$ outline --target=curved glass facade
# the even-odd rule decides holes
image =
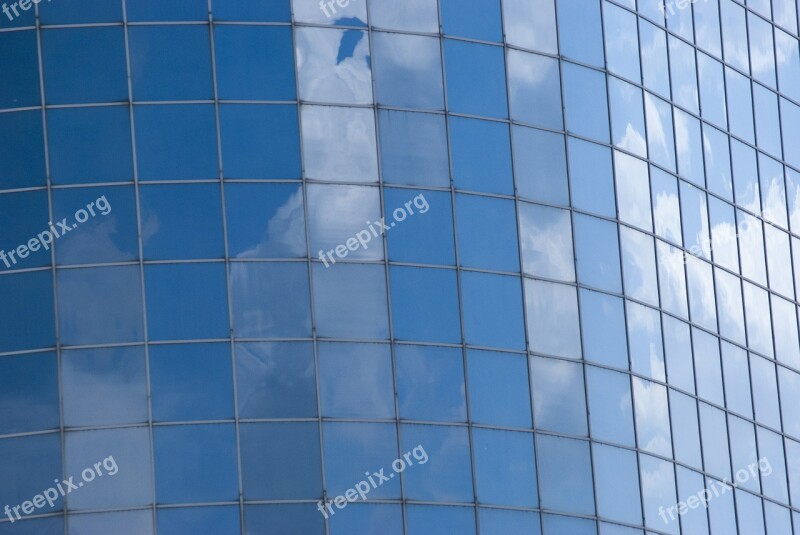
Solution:
[[[5,0],[0,11],[0,503],[0,535],[13,534],[452,534],[788,534],[800,532],[800,56],[797,0],[533,0],[180,0]]]

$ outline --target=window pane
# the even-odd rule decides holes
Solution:
[[[383,105],[413,108],[442,110],[444,106],[440,47],[437,39],[432,37],[405,35],[391,33],[375,32],[373,36],[373,45],[375,53],[375,77],[378,103]],[[398,9],[396,2],[392,2],[392,12]],[[388,0],[379,0],[385,4]],[[424,0],[413,0],[419,2]]]
[[[449,175],[447,140],[444,116],[440,115],[380,110],[379,117],[381,144],[381,161],[382,179],[386,183],[428,185],[449,187],[450,180]]]
[[[546,435],[537,435],[538,456],[540,464],[539,474],[541,487],[541,507],[559,511],[593,515],[595,511],[589,446],[588,442]]]
[[[591,434],[593,439],[607,441],[629,446],[635,446],[630,385],[630,378],[625,374],[591,366],[587,367],[587,381]]]
[[[322,416],[344,418],[394,418],[394,408],[391,355],[389,346],[384,344],[363,344],[319,343],[318,350],[319,379]],[[359,392],[359,396],[353,396],[352,392]]]
[[[450,111],[505,119],[508,115],[505,79],[505,72],[502,49],[486,45],[450,40],[445,40],[444,45],[446,66],[448,103]]]
[[[469,272],[462,272],[462,287],[464,334],[466,342],[471,345],[512,349],[525,349],[525,338],[522,307],[520,296],[521,286],[519,278],[515,277]]]
[[[508,64],[509,94],[512,119],[522,122],[558,130],[563,129],[563,123],[560,84],[559,62],[554,59],[513,49],[508,49]],[[544,0],[552,5],[552,0]]]
[[[600,72],[570,63],[562,62],[563,72],[564,107],[566,115],[567,129],[573,133],[607,143],[609,139],[609,126],[608,105],[605,76]],[[556,128],[561,129],[560,114]]]
[[[303,158],[306,177],[326,181],[377,182],[378,171],[374,116],[372,110],[360,108],[348,108],[304,105],[301,109],[303,140]]]
[[[476,494],[481,503],[525,507],[536,507],[538,503],[537,485],[532,484],[536,479],[533,435],[529,433],[493,430],[478,428],[473,430],[473,441],[475,465]]]
[[[564,140],[563,135],[519,126],[515,126],[513,131],[515,152],[514,157],[518,192],[521,197],[553,204],[568,205],[568,187]]]
[[[575,263],[572,246],[572,228],[569,211],[525,203],[519,203],[519,209],[523,268],[526,274],[547,278],[568,281],[575,281]]]
[[[300,99],[307,101],[346,104],[371,104],[373,100],[371,62],[367,33],[362,31],[303,27],[296,30],[295,34],[298,68]],[[242,27],[236,27],[238,32]]]
[[[515,207],[513,201],[472,195],[456,194],[456,207],[460,261],[465,266],[514,272],[519,272],[519,254],[517,240]]]
[[[616,209],[611,155],[611,151],[606,147],[570,137],[568,141],[572,203],[575,208],[614,218],[616,217]]]
[[[584,388],[583,368],[580,364],[560,360],[538,357],[533,357],[531,361],[532,386],[534,398],[535,424],[536,428],[567,434],[584,436],[588,434]]]
[[[642,524],[642,518],[639,494],[638,473],[638,466],[636,454],[628,450],[598,444],[594,444],[592,448],[598,507],[598,514],[606,518],[636,524]]]
[[[556,27],[554,0],[507,0],[503,3],[506,39],[509,44],[529,49],[555,54],[557,53]]]
[[[585,359],[623,369],[628,369],[628,355],[623,304],[622,299],[602,293],[580,289],[581,319]]]
[[[525,295],[527,311],[527,327],[530,347],[531,351],[571,358],[581,358],[580,330],[578,316],[577,296],[575,287],[536,280],[525,279]]]
[[[399,414],[401,418],[428,421],[466,422],[466,404],[464,382],[463,355],[461,349],[424,346],[396,345],[395,350]],[[472,412],[472,418],[476,420],[476,409],[487,407],[494,401],[495,391],[487,392],[493,397],[487,397],[485,402],[475,401],[482,399],[480,389],[470,384],[470,400],[476,405]]]

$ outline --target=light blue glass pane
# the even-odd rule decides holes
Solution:
[[[519,278],[470,272],[462,272],[462,283],[464,335],[468,344],[472,345],[512,349],[525,349],[525,338],[522,309],[522,303],[520,297],[521,287]]]
[[[729,137],[718,129],[703,125],[703,139],[705,153],[706,179],[708,189],[727,200],[732,201],[733,197]]]
[[[725,389],[728,392],[736,392],[736,395],[727,395],[726,406],[729,410],[734,411],[748,418],[753,418],[753,410],[750,389],[750,373],[747,352],[738,346],[722,341],[722,354]]]
[[[785,99],[781,98],[780,103],[782,122],[782,131],[784,147],[795,147],[800,146],[800,107],[789,102]],[[788,163],[796,167],[800,167],[800,155],[797,155],[797,151],[787,150],[785,157]],[[797,84],[800,85],[800,79]]]
[[[567,177],[564,139],[563,135],[519,126],[515,126],[513,130],[515,154],[514,159],[518,192],[521,197],[553,204],[567,205],[569,193]]]
[[[643,19],[639,19],[640,40],[642,44],[641,53],[643,83],[646,88],[666,98],[670,98],[669,70],[667,52],[667,45],[666,34],[663,29],[647,22]],[[655,2],[644,1],[639,8],[641,12],[647,9],[653,9]]]
[[[726,87],[728,104],[731,110],[748,110],[752,109],[752,103],[751,84],[749,79],[731,69],[726,67]],[[755,143],[753,116],[748,113],[729,113],[730,133],[736,135],[751,143]]]
[[[299,81],[300,99],[304,101],[350,104],[371,104],[373,99],[371,63],[368,34],[362,31],[319,28],[298,28],[295,33]]]
[[[645,138],[645,127],[641,89],[613,77],[608,77],[611,118],[612,141],[615,146],[633,153],[642,157],[646,157],[647,150]]]
[[[401,448],[405,465],[403,476],[404,493],[408,499],[430,501],[455,502],[471,502],[474,498],[470,453],[470,442],[468,430],[464,427],[420,425],[401,425]],[[393,464],[392,470],[396,472],[400,462]]]
[[[376,187],[312,184],[306,189],[309,219],[310,245],[312,255],[316,250],[316,256],[328,267],[339,259],[350,258],[377,260],[383,258],[383,251],[378,243],[372,243],[373,238],[386,231],[381,225],[380,212],[380,192]],[[387,222],[384,226],[394,227],[396,222]],[[399,216],[403,210],[401,205]]]
[[[153,429],[154,461],[157,499],[159,503],[187,503],[225,501],[235,500],[238,496],[237,453],[236,430],[233,424],[208,424],[204,425],[161,426]],[[206,478],[213,478],[214,485],[203,484]]]
[[[703,118],[724,128],[727,128],[727,108],[725,96],[724,76],[722,64],[709,56],[699,53],[697,59],[700,99]],[[694,13],[698,14],[697,6]],[[711,5],[711,1],[706,3]]]
[[[375,55],[376,98],[378,103],[384,105],[411,108],[440,110],[444,108],[444,101],[440,52],[440,46],[438,40],[432,37],[376,32],[372,36]],[[450,62],[450,48],[446,48]],[[448,71],[448,81],[452,79]],[[450,104],[453,105],[452,92]]]
[[[458,313],[458,302],[457,279],[455,271],[449,270],[392,266],[390,270],[392,315],[395,339],[435,342],[460,343],[461,339],[460,317]]]
[[[397,380],[398,402],[400,417],[406,419],[432,421],[466,422],[466,406],[464,380],[463,357],[461,349],[425,346],[395,345],[395,363]],[[471,399],[475,400],[480,391],[476,393],[475,387],[471,386]],[[476,420],[476,411],[473,407],[472,416]]]
[[[697,328],[693,328],[692,335],[698,396],[721,406],[724,406],[724,399],[720,358],[719,339]]]
[[[599,444],[594,444],[592,448],[598,507],[598,514],[605,518],[635,524],[642,524],[642,517],[639,494],[638,467],[636,453],[631,451]],[[542,437],[540,437],[539,446],[541,452],[542,446]]]
[[[751,353],[750,358],[751,376],[755,414],[755,419],[759,422],[780,430],[780,410],[778,397],[776,372],[774,363]]]
[[[438,25],[437,1],[433,0],[411,0],[399,5],[393,0],[368,0],[371,24],[383,28],[421,32],[438,32]]]
[[[616,206],[611,155],[611,151],[606,147],[570,137],[568,143],[569,161],[572,199],[572,203],[575,208],[614,218],[616,214]]]
[[[597,292],[580,289],[581,319],[585,359],[623,369],[628,369],[628,355],[623,302],[619,297],[612,296]]]
[[[502,123],[455,117],[449,118],[451,152],[455,188],[489,193],[512,194],[514,189],[511,165],[511,152],[508,126]]]
[[[314,302],[317,326],[317,335],[323,337],[331,337],[369,339],[387,339],[389,334],[386,283],[385,273],[383,266],[364,265],[338,265],[328,269],[319,264],[313,264]]]
[[[708,521],[703,499],[713,499],[712,490],[707,490],[709,498],[702,491],[707,488],[702,475],[698,473],[678,465],[677,470],[678,493],[680,502],[688,504],[688,500],[692,500],[692,505],[699,497],[700,503],[694,507],[689,507],[681,516],[680,521],[683,532],[704,535],[708,535]]]
[[[400,225],[396,225],[387,236],[389,260],[394,261],[446,265],[455,265],[452,209],[450,192],[445,192],[384,188],[384,213],[388,214],[410,202],[419,210],[414,217],[406,218]],[[376,223],[372,228],[380,225]]]
[[[645,522],[646,526],[674,535],[678,534],[680,529],[679,522],[675,521],[665,523],[659,512],[676,503],[677,501],[675,486],[674,468],[671,463],[640,453],[641,488],[643,496]],[[659,483],[647,484],[651,481]]]
[[[233,183],[225,185],[225,195],[229,252],[231,256],[238,258],[294,258],[306,256],[306,234],[302,187],[297,184],[243,184]]]
[[[240,448],[244,500],[295,499],[320,499],[322,492],[319,433],[318,423],[294,423],[240,424]]]
[[[444,115],[440,115],[380,110],[379,119],[381,142],[381,161],[382,177],[385,183],[428,185],[449,187],[450,180],[449,175],[447,140]]]
[[[361,344],[319,343],[318,350],[319,383],[322,415],[328,417],[351,418],[393,418],[395,414],[392,379],[392,364],[390,348],[387,344]],[[358,396],[353,396],[353,392],[359,392]]]
[[[317,417],[316,379],[313,348],[310,342],[281,342],[279,343],[240,343],[235,346],[236,354],[238,405],[240,418],[288,418]]]
[[[473,439],[477,492],[477,496],[481,503],[525,507],[536,507],[538,503],[538,493],[536,483],[536,470],[534,458],[534,442],[532,433],[492,430],[477,428],[473,432]]]
[[[617,232],[617,227],[615,223],[580,214],[575,214],[575,244],[577,259],[578,280],[583,284],[615,292],[620,294],[622,288],[620,268],[619,243]]]
[[[232,419],[234,415],[234,401],[230,346],[226,344],[168,344],[149,347],[149,358],[153,421],[174,421]],[[239,381],[239,391],[241,396],[244,381]]]
[[[554,59],[517,50],[509,49],[507,58],[508,64],[509,95],[512,118],[517,121],[558,130],[563,128],[562,106],[560,88],[560,81],[559,62]],[[544,0],[551,4],[553,0]]]
[[[64,423],[68,427],[139,423],[148,421],[145,355],[142,347],[117,347],[119,348],[74,350],[62,352],[61,364]],[[47,398],[43,396],[40,411],[46,407],[44,402]]]
[[[669,457],[672,453],[670,424],[668,408],[667,389],[662,385],[634,377],[633,382],[633,389],[636,424],[637,440],[639,448],[650,452]]]
[[[687,391],[693,394],[695,393],[695,381],[691,342],[689,325],[669,315],[662,315],[664,338],[664,350],[666,362],[668,381],[670,385]]]
[[[572,225],[569,211],[521,202],[518,206],[519,211],[523,269],[525,273],[535,276],[571,282],[575,282],[575,262],[572,245]]]
[[[588,442],[569,439],[547,435],[537,435],[537,450],[539,462],[539,475],[541,487],[541,507],[552,510],[591,515],[595,514],[594,498],[592,487],[592,473],[589,446]],[[621,473],[617,478],[623,478]]]
[[[515,204],[508,200],[471,195],[457,194],[456,199],[456,207],[460,261],[464,266],[515,272],[519,271],[519,254],[517,241]]]
[[[150,265],[145,268],[145,282],[148,311],[148,332],[151,340],[180,340],[204,338],[226,338],[231,334],[228,316],[228,300],[224,264],[180,264]]]
[[[555,11],[555,0],[504,0],[503,5],[503,10],[506,39],[509,44],[529,49],[553,54],[557,54],[557,45]]]
[[[672,106],[665,101],[653,96],[648,92],[644,92],[645,109],[647,124],[648,152],[652,161],[674,172],[676,170],[675,147],[673,132]]]
[[[558,515],[546,514],[544,517],[544,535],[559,535],[563,533],[568,533],[571,535],[596,535],[597,530],[595,521],[586,519],[563,516]]]
[[[717,1],[710,1],[708,2],[697,2],[693,7],[695,18],[696,42],[698,46],[708,51],[718,58],[721,58],[721,43],[720,30],[719,5]]]
[[[147,260],[224,258],[224,245],[220,186],[213,184],[194,184],[190,186],[174,185],[142,186],[139,191],[142,228],[148,231],[142,235],[143,256]],[[203,213],[202,219],[195,216],[199,213]],[[203,235],[203,240],[195,239],[199,235]]]
[[[448,102],[450,111],[505,119],[508,115],[505,81],[505,72],[502,49],[480,44],[449,40],[444,43],[447,83]]]
[[[68,502],[70,510],[80,510],[106,508],[118,508],[149,505],[153,502],[151,475],[151,459],[150,434],[146,427],[107,429],[93,431],[67,432],[65,438],[66,474],[75,476],[75,482],[85,481],[83,488],[69,497]],[[103,462],[97,470],[104,475],[87,482],[90,471],[93,477],[97,472],[91,468],[98,462]]]
[[[700,440],[700,433],[697,409],[697,403],[694,398],[670,389],[669,396],[673,434],[673,440],[675,459],[698,469],[702,469],[702,458]]]
[[[730,459],[728,451],[728,436],[725,415],[722,411],[707,404],[700,402],[699,410],[704,466],[705,471],[716,477],[731,480],[730,465]]]
[[[349,505],[347,514],[332,517],[330,523],[330,535],[348,535],[363,530],[367,530],[371,532],[380,532],[386,535],[403,535],[403,513],[400,505],[386,504],[355,503]],[[264,525],[271,529],[276,524],[272,523]],[[321,526],[319,533],[324,533],[324,526]],[[293,523],[291,529],[296,528]],[[333,508],[334,513],[337,508]],[[303,530],[303,534],[308,533]]]
[[[604,67],[602,18],[600,11],[600,0],[593,0],[588,2],[581,0],[558,0],[557,6],[561,53],[567,57],[599,67]]]
[[[365,470],[370,469],[373,474],[382,470],[385,477],[389,477],[392,472],[391,463],[397,458],[397,447],[396,428],[394,424],[378,423],[330,423],[324,423],[325,469],[327,493],[331,497],[344,494],[347,490],[365,479]],[[394,477],[369,491],[369,499],[395,499],[400,497],[400,478]],[[408,469],[424,469],[424,466],[415,466]],[[375,476],[376,485],[380,480],[379,476]]]
[[[67,345],[142,341],[144,334],[142,311],[141,277],[138,266],[108,267],[58,270],[59,318],[61,343]],[[152,311],[151,319],[157,319],[158,301],[147,300]],[[178,299],[178,295],[171,292],[170,299]],[[176,322],[175,316],[170,315],[170,321]],[[155,333],[151,329],[150,334],[152,339]]]
[[[532,387],[534,399],[535,428],[573,435],[588,435],[583,369],[580,364],[553,359],[533,357],[531,364]]]
[[[591,366],[587,368],[587,381],[590,421],[592,438],[616,443],[629,446],[635,446],[630,385],[630,379],[624,374]]]
[[[641,81],[638,46],[637,20],[635,15],[608,2],[603,2],[603,17],[608,70],[637,83]]]
[[[53,191],[53,219],[60,234],[56,248],[56,260],[58,264],[81,264],[105,262],[119,262],[137,259],[139,255],[135,190],[131,187],[106,187],[61,189]],[[193,230],[206,234],[213,243],[213,229],[206,223],[194,221]],[[189,247],[184,243],[174,242],[169,245],[174,248]],[[73,229],[67,235],[58,221]],[[213,214],[208,214],[212,224],[221,225],[221,220],[213,220]],[[180,211],[180,207],[176,202],[175,209]],[[152,231],[152,227],[147,226],[148,231]]]
[[[311,316],[308,286],[308,274],[305,262],[258,263],[248,262],[236,262],[231,265],[230,278],[234,331],[237,338],[258,338],[299,337],[309,336],[311,329]]]
[[[487,351],[468,350],[468,368],[471,420],[477,423],[505,427],[531,428],[530,396],[527,358],[523,355],[499,353]]]
[[[47,352],[38,354],[7,356],[0,358],[0,414],[0,435],[55,429],[60,427],[58,373],[58,365],[55,353]],[[74,395],[73,384],[65,380],[64,404],[70,399],[69,394]],[[88,389],[92,387],[90,383],[82,386]],[[64,353],[64,367],[68,364]]]
[[[688,44],[671,35],[668,38],[670,62],[670,70],[672,86],[672,93],[674,102],[694,113],[699,113],[697,84],[695,60],[695,50]]]
[[[705,187],[705,176],[703,158],[703,150],[700,121],[694,117],[676,108],[672,108],[675,114],[675,131],[678,167],[678,172],[694,183],[701,187]]]
[[[580,331],[576,289],[571,286],[527,279],[525,283],[525,295],[527,310],[527,326],[530,350],[547,354],[562,356],[570,358],[581,358]]]
[[[147,510],[131,511],[104,513],[98,513],[78,515],[69,515],[68,520],[69,533],[76,535],[89,535],[93,533],[106,533],[113,532],[119,535],[149,535],[153,533],[153,524],[152,511]]]

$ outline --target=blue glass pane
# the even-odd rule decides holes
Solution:
[[[207,530],[220,535],[240,535],[240,520],[238,506],[218,506],[214,507],[169,508],[157,510],[157,524],[159,532],[177,535],[190,535]]]
[[[618,293],[621,292],[621,281],[619,247],[616,223],[580,214],[575,214],[575,231],[578,278],[583,284]]]
[[[220,106],[220,126],[224,173],[226,178],[276,179],[281,178],[299,178],[301,174],[297,109],[292,105],[244,105],[228,104]]]
[[[177,421],[231,419],[234,413],[233,404],[233,385],[231,367],[231,352],[228,344],[171,344],[149,346],[149,358],[153,421]]]
[[[525,299],[527,311],[527,327],[530,350],[546,354],[555,355],[571,358],[581,358],[580,328],[578,314],[577,292],[576,287],[535,280],[525,279]]]
[[[594,367],[587,367],[587,378],[588,402],[592,438],[630,446],[635,446],[630,383],[630,378],[625,374]]]
[[[0,160],[4,164],[0,169],[0,189],[10,189],[45,185],[46,177],[44,154],[44,133],[41,113],[37,111],[27,111],[15,113],[6,113],[0,114]],[[16,141],[21,138],[26,140],[26,150],[17,150]],[[0,94],[5,94],[5,89],[1,89]],[[0,36],[0,44],[4,38]]]
[[[313,348],[309,342],[282,342],[280,343],[240,343],[235,346],[236,357],[238,405],[240,418],[266,418],[317,417],[316,379]]]
[[[454,184],[455,188],[488,193],[513,194],[510,140],[508,127],[502,123],[455,117],[451,117],[449,122]]]
[[[375,56],[375,71],[376,99],[379,104],[398,107],[441,110],[444,106],[440,46],[437,39],[430,37],[376,32],[372,34]],[[391,9],[396,10],[397,6],[393,5]]]
[[[401,418],[426,421],[466,422],[466,406],[464,382],[463,355],[461,349],[424,346],[396,345],[395,354],[399,413]],[[471,386],[471,396],[473,400],[476,394]]]
[[[389,260],[393,261],[445,265],[454,265],[455,261],[451,197],[449,192],[443,192],[384,188],[384,213],[388,214],[396,208],[401,207],[407,202],[418,199],[418,203],[424,207],[423,200],[429,207],[422,217],[410,217],[394,227],[387,234]]]
[[[480,529],[481,534],[486,535],[541,535],[541,531],[539,514],[523,511],[482,508],[479,513]]]
[[[456,198],[456,207],[460,261],[464,266],[513,272],[519,272],[519,252],[517,242],[517,229],[515,205],[512,201],[472,195],[458,194]]]
[[[47,113],[48,146],[53,184],[63,184],[129,181],[133,180],[133,162],[129,110],[125,106],[51,109]]]
[[[509,95],[512,119],[526,123],[558,130],[563,129],[562,105],[560,89],[560,79],[559,64],[557,60],[547,57],[511,49],[507,57],[508,65]]]
[[[75,24],[109,22],[122,22],[123,18],[122,11],[122,5],[114,2],[108,2],[104,0],[64,0],[63,2],[49,3],[39,8],[39,16],[43,24]]]
[[[154,463],[156,487],[156,496],[158,503],[180,503],[228,501],[238,498],[238,487],[236,441],[235,427],[231,424],[213,424],[209,425],[164,426],[154,428],[153,433]],[[208,481],[214,481],[213,485],[204,484]]]
[[[503,52],[501,48],[485,45],[445,39],[444,47],[446,64],[448,103],[451,111],[505,119],[508,115]]]
[[[20,504],[53,485],[54,479],[62,475],[62,457],[61,440],[58,433],[51,433],[22,437],[0,439],[0,458],[7,461],[0,464],[0,475],[5,483],[3,491],[3,503],[15,505]],[[48,512],[60,511],[63,507],[63,497],[57,496],[52,507],[44,510]],[[26,515],[18,509],[12,513],[16,520]],[[2,526],[8,525],[2,522]]]
[[[472,475],[470,456],[470,442],[467,427],[419,425],[402,425],[401,430],[401,448],[405,465],[403,472],[404,495],[409,499],[429,501],[454,502],[469,502],[473,500]],[[397,463],[393,470],[401,464]]]
[[[244,496],[244,500],[293,499],[320,499],[322,492],[320,456],[319,429],[317,423],[272,423],[268,424],[240,424],[240,448]]]
[[[386,504],[372,504],[356,503],[349,505],[347,514],[334,516],[330,519],[330,535],[349,535],[363,530],[371,532],[379,532],[385,535],[403,535],[403,512],[400,505]],[[336,514],[337,508],[331,508],[332,512]]]
[[[151,510],[141,510],[139,511],[130,511],[106,513],[97,513],[77,515],[70,515],[67,521],[69,533],[79,535],[97,533],[106,533],[113,532],[119,535],[151,535],[153,531],[153,519]]]
[[[525,349],[525,337],[522,310],[520,278],[516,277],[467,272],[462,272],[462,283],[464,336],[468,344],[472,345],[510,349]]]
[[[47,266],[51,264],[51,245],[55,238],[52,229],[48,230],[50,221],[46,191],[29,191],[0,195],[0,224],[3,228],[2,245],[0,251],[0,270],[15,269],[22,269]]]
[[[392,311],[392,319],[395,337],[400,340],[408,340],[450,343],[459,343],[461,339],[460,317],[458,313],[458,297],[456,272],[451,270],[404,267],[391,267],[390,272]]]
[[[585,359],[623,369],[628,369],[628,357],[623,300],[616,297],[597,292],[580,289],[581,320]]]
[[[135,26],[129,29],[128,37],[130,54],[132,87],[134,99],[147,101],[166,100],[207,100],[213,98],[210,39],[207,27],[190,25],[166,26]]]
[[[481,503],[525,507],[537,507],[538,497],[534,456],[534,443],[532,433],[492,430],[477,428],[473,430],[473,441],[475,465],[476,493]]]
[[[568,141],[571,191],[573,207],[611,217],[616,217],[616,207],[611,152],[608,148],[581,140],[569,136]]]
[[[0,308],[0,351],[6,352],[37,348],[50,347],[55,346],[55,328],[53,278],[51,272],[35,272],[0,276],[0,294],[6,296],[6,306]],[[61,337],[65,336],[62,330]]]
[[[291,17],[291,9],[290,0],[278,0],[270,2],[264,3],[226,1],[213,3],[213,15],[215,20],[236,21],[267,22],[289,22]]]
[[[41,32],[43,69],[48,73],[44,85],[47,104],[67,104],[128,101],[125,41],[125,36],[121,27],[94,27],[88,28],[48,29]],[[29,93],[34,96],[37,92],[33,90]],[[25,50],[24,44],[20,49]]]
[[[561,52],[564,56],[602,68],[604,64],[604,53],[602,19],[600,11],[601,2],[597,1],[569,0],[557,0],[558,24]]]
[[[531,363],[531,372],[536,428],[573,435],[588,435],[583,370],[581,364],[548,358],[534,357]]]
[[[442,533],[456,533],[466,535],[475,534],[475,517],[474,512],[471,508],[463,507],[451,507],[415,505],[408,507],[407,516],[408,535],[434,535]]]
[[[324,517],[316,512],[313,504],[282,504],[280,505],[251,505],[245,506],[245,535],[258,535],[274,530],[280,533],[303,535],[325,535]]]
[[[180,340],[204,338],[225,338],[229,336],[228,308],[225,273],[225,265],[219,264],[178,264],[150,265],[145,267],[145,284],[148,309],[148,332],[151,340]]]
[[[189,259],[207,259],[224,257],[224,247],[220,187],[215,184],[194,184],[192,185],[170,185],[142,186],[139,191],[140,201],[141,224],[143,229],[142,243],[144,260]],[[199,235],[203,235],[202,241],[194,238]],[[195,217],[199,213],[203,213],[203,217]]]
[[[57,362],[54,353],[48,353],[0,357],[0,431],[0,435],[37,431],[57,428],[60,424],[58,404],[58,377]]]
[[[396,428],[394,424],[378,423],[325,423],[324,429],[326,488],[328,496],[344,495],[347,489],[366,479],[365,470],[370,470],[372,474],[381,473],[391,481],[382,481],[377,475],[372,479],[376,482],[369,494],[369,499],[396,499],[400,497],[400,478],[391,478],[392,469],[391,464],[397,457],[397,447]],[[415,466],[410,469],[420,469],[425,467]]]
[[[608,105],[605,76],[600,72],[566,62],[563,63],[564,93],[567,127],[570,132],[603,142],[609,142],[609,124]]]
[[[592,473],[589,446],[588,442],[569,439],[547,435],[537,435],[537,448],[541,489],[541,506],[548,509],[590,515],[595,514],[594,499],[592,488]]]
[[[134,21],[203,21],[208,19],[208,6],[205,0],[186,0],[180,4],[174,3],[166,3],[155,0],[128,0],[127,6],[127,12],[129,20]]]
[[[440,115],[381,110],[379,116],[381,144],[381,160],[382,178],[387,183],[440,186],[449,186],[450,181],[447,157],[447,140],[444,116]]]
[[[441,6],[442,30],[445,35],[451,35],[487,41],[500,41],[502,37],[500,3],[496,0],[442,0]]]
[[[231,100],[294,100],[296,93],[293,50],[291,32],[288,27],[274,26],[231,26],[223,25],[214,27],[214,40],[219,98]]]
[[[339,264],[327,269],[322,264],[313,264],[314,287],[315,291],[314,300],[318,336],[369,339],[387,339],[389,334],[386,280],[383,266]]]
[[[532,428],[529,387],[528,360],[524,355],[500,353],[487,351],[469,350],[468,355],[468,369],[471,418],[474,423],[506,427]]]
[[[518,192],[521,197],[553,204],[567,205],[569,195],[567,175],[564,139],[563,135],[519,126],[515,126],[513,131],[514,141],[514,159]]]

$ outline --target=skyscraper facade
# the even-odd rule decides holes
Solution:
[[[179,0],[8,0],[0,6],[0,508],[0,535],[294,534],[477,535],[800,534],[800,55],[797,0]]]

